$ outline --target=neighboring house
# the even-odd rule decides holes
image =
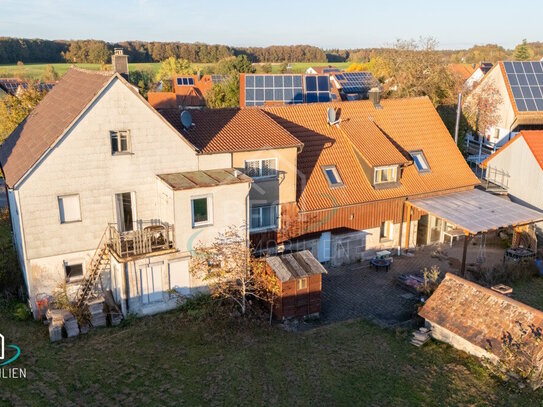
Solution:
[[[449,272],[436,290],[419,311],[419,315],[425,318],[427,327],[431,328],[431,334],[433,338],[447,343],[456,348],[481,358],[489,360],[495,363],[508,354],[512,350],[504,347],[502,336],[509,337],[516,343],[522,335],[522,330],[526,330],[527,334],[522,341],[522,351],[524,355],[533,355],[536,366],[524,366],[528,369],[535,368],[536,376],[543,368],[543,348],[532,332],[543,329],[543,312],[494,291],[461,278]]]
[[[504,186],[512,200],[543,211],[543,131],[535,131],[523,130],[518,135],[489,157],[483,163],[487,179],[495,184]]]
[[[193,109],[202,108],[206,106],[206,95],[213,85],[220,83],[227,79],[227,76],[221,75],[178,75],[173,78],[173,92],[148,92],[148,101],[156,109],[180,108]]]
[[[31,82],[22,80],[17,78],[0,78],[0,92],[13,96],[18,96],[22,91],[26,90],[30,86],[34,86],[37,90],[42,91],[49,91],[55,86],[56,82],[37,82],[33,84]]]
[[[510,62],[502,61],[492,67],[479,84],[464,102],[464,106],[474,101],[478,94],[493,87],[497,95],[495,99],[501,103],[489,103],[494,106],[496,119],[494,125],[488,127],[485,134],[468,136],[468,149],[471,154],[478,154],[479,146],[479,141],[482,141],[482,155],[488,155],[497,150],[513,137],[521,130],[534,130],[543,129],[543,63],[539,61]]]
[[[327,66],[320,66],[310,67],[306,70],[306,74],[320,75],[324,74],[337,73],[341,73],[341,69],[329,65]]]
[[[463,63],[449,64],[448,67],[451,72],[460,80],[463,85],[463,90],[470,90],[481,81],[488,71],[492,68],[493,64],[489,62],[481,62],[478,66],[475,64],[467,64]]]
[[[105,288],[110,288],[124,311],[146,315],[176,306],[176,297],[170,293],[174,288],[185,295],[203,285],[189,274],[190,252],[195,243],[212,241],[218,233],[233,225],[242,227],[247,221],[246,202],[252,179],[233,169],[230,155],[217,155],[210,159],[204,155],[146,102],[119,73],[88,71],[72,67],[0,147],[0,163],[6,178],[15,245],[34,312],[36,297],[50,293],[66,281],[69,294],[74,294],[95,276]]]

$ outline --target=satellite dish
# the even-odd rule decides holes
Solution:
[[[190,112],[185,110],[181,112],[181,114],[180,118],[182,124],[185,129],[189,129],[192,125],[192,116]]]

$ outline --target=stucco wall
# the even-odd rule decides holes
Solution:
[[[176,247],[182,252],[190,252],[197,243],[212,243],[218,233],[223,232],[230,226],[243,227],[246,222],[246,198],[249,192],[250,183],[241,183],[239,184],[225,185],[218,187],[200,188],[178,191],[174,191],[175,219],[175,225]],[[210,225],[193,227],[192,222],[192,217],[191,198],[196,197],[207,196],[212,195],[212,201],[213,223]],[[243,237],[243,231],[240,232]]]
[[[124,192],[135,192],[136,202],[136,215],[138,219],[156,219],[159,215],[157,200],[157,186],[155,174],[193,170],[198,168],[198,160],[195,154],[184,141],[120,81],[115,80],[78,123],[20,187],[21,210],[23,215],[27,258],[34,259],[66,253],[95,249],[108,222],[115,222],[114,194]],[[59,218],[58,195],[79,194],[82,222],[61,224]],[[130,129],[132,154],[111,156],[110,130]]]
[[[250,196],[252,205],[259,205],[275,203],[285,203],[294,202],[296,198],[297,166],[297,148],[288,148],[284,149],[275,149],[260,151],[244,152],[232,153],[233,167],[244,170],[246,160],[277,158],[279,175],[278,177],[270,180],[255,180]]]

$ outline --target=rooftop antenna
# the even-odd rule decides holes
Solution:
[[[341,122],[341,119],[337,119],[336,115],[336,111],[332,107],[328,107],[327,112],[327,122],[330,126],[331,125],[337,124]]]
[[[181,117],[180,115],[181,122],[185,130],[187,130],[191,127],[193,123],[192,120],[192,116],[190,112],[186,110],[185,110],[181,112]]]

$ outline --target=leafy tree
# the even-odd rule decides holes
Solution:
[[[240,56],[228,58],[220,60],[215,68],[215,73],[223,75],[245,73],[253,73],[257,71],[252,64],[248,59],[246,55],[238,55]]]
[[[515,60],[522,61],[530,60],[532,58],[533,54],[533,50],[528,46],[527,41],[526,39],[523,39],[521,44],[517,45],[515,48],[513,56]]]
[[[500,117],[498,108],[503,102],[502,97],[496,85],[489,81],[485,81],[480,85],[467,97],[463,107],[463,112],[469,124],[474,131],[481,136],[485,136],[490,129],[498,123]]]
[[[280,64],[279,68],[279,72],[283,74],[286,73],[287,73],[288,69],[288,63],[284,62]]]
[[[58,80],[59,76],[55,69],[53,65],[48,64],[45,68],[45,70],[41,77],[41,80],[47,82],[53,82]]]
[[[191,75],[196,73],[196,71],[192,65],[188,60],[182,59],[178,59],[174,57],[170,57],[162,62],[158,72],[157,73],[155,79],[157,81],[171,81],[174,75],[183,74]]]
[[[241,236],[239,228],[230,227],[224,233],[220,233],[211,245],[200,244],[195,247],[190,266],[191,274],[208,285],[212,296],[216,298],[230,300],[239,306],[242,315],[246,314],[249,299],[262,300],[273,304],[273,296],[278,292],[278,285],[276,277],[272,274],[267,272],[264,262],[255,258],[245,239]]]
[[[89,47],[88,54],[88,58],[90,63],[94,63],[107,64],[110,60],[111,54],[106,43],[102,42],[96,42]]]
[[[144,69],[140,70],[133,70],[129,71],[129,82],[137,86],[139,90],[141,95],[146,98],[148,93],[150,89],[153,84],[153,77],[154,75],[152,69]]]
[[[45,96],[45,92],[39,91],[33,86],[28,86],[28,89],[21,92],[16,96],[9,95],[0,100],[0,143],[8,137],[11,133],[26,117],[30,112],[41,100]]]
[[[262,71],[265,73],[271,73],[272,71],[272,65],[269,63],[267,63],[262,65]]]
[[[232,74],[229,79],[214,85],[212,87],[206,94],[206,105],[211,108],[216,108],[239,107],[239,90],[240,84],[239,79],[239,75],[235,74]]]

